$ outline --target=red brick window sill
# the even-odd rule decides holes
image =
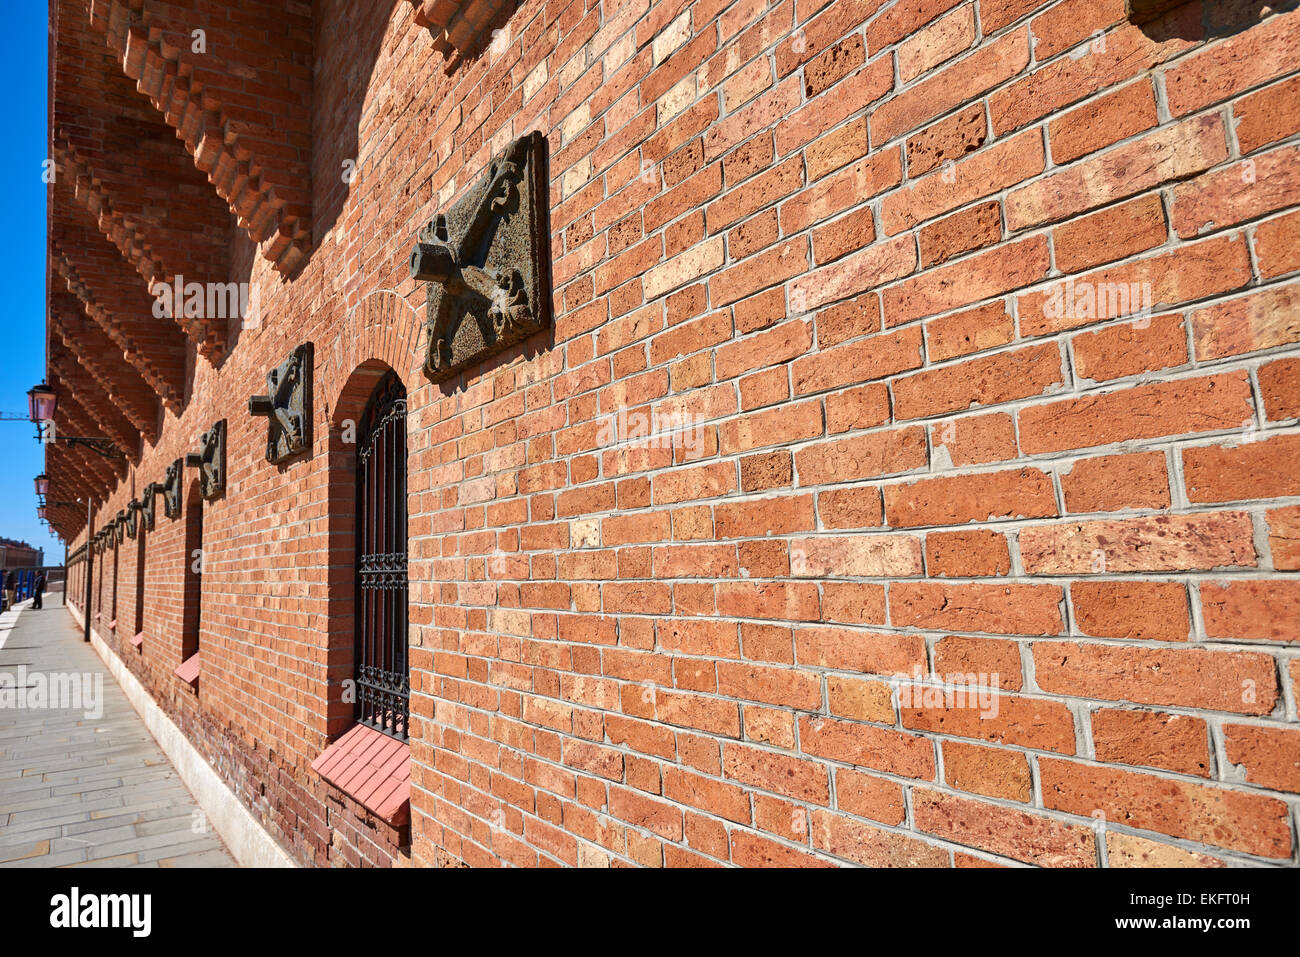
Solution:
[[[140,632],[131,638],[131,644],[137,648],[141,648],[144,640],[144,633]]]
[[[358,724],[333,743],[313,762],[312,767],[321,777],[394,827],[400,827],[409,820],[410,777],[410,745],[367,726]]]
[[[197,688],[199,680],[201,660],[201,652],[197,652],[175,669],[174,674],[193,688]]]

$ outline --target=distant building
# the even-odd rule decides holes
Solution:
[[[0,537],[0,569],[28,568],[44,566],[44,555],[43,550],[21,541]]]

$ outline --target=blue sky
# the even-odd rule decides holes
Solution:
[[[42,180],[42,162],[47,158],[47,53],[48,33],[46,4],[29,1],[7,5],[5,30],[0,30],[0,63],[4,63],[6,99],[5,149],[0,150],[0,178],[7,184],[6,239],[0,270],[7,293],[7,313],[0,325],[5,339],[0,347],[0,412],[27,414],[27,390],[44,378],[46,187]],[[46,563],[62,563],[63,545],[37,520],[33,478],[43,470],[43,453],[30,422],[0,422],[0,536],[22,539],[46,550]]]

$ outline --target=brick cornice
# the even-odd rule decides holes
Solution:
[[[310,149],[309,113],[304,102],[299,123],[276,123],[257,106],[229,92],[242,90],[249,75],[266,84],[284,83],[287,99],[306,98],[294,86],[292,49],[283,50],[280,62],[255,67],[237,61],[245,51],[238,37],[226,37],[220,45],[214,31],[212,52],[199,57],[190,53],[190,37],[176,17],[189,12],[198,27],[217,24],[239,31],[239,17],[254,16],[250,11],[209,10],[210,4],[191,0],[182,11],[146,0],[110,0],[92,5],[91,22],[104,36],[126,76],[133,80],[177,134],[199,168],[270,262],[283,274],[290,274],[303,262],[311,246]],[[255,46],[263,45],[266,26],[278,24],[285,33],[283,46],[292,47],[294,33],[310,37],[293,16],[278,10],[267,23],[249,25],[250,36],[260,36]],[[302,66],[310,84],[310,62]]]

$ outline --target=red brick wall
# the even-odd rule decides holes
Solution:
[[[1299,613],[1300,187],[1300,12],[1265,14],[1261,2],[1187,3],[1140,27],[1112,0],[524,3],[489,50],[446,77],[409,4],[313,4],[312,252],[288,280],[236,233],[231,278],[260,284],[262,325],[230,331],[226,358],[192,360],[191,398],[96,518],[98,528],[221,417],[229,421],[227,494],[204,508],[203,673],[196,695],[170,674],[180,660],[184,520],[163,517],[149,536],[144,648],[113,644],[267,825],[305,863],[389,863],[408,838],[412,863],[637,865],[770,864],[1066,865],[1297,863]],[[413,800],[409,838],[369,819],[308,768],[348,719],[339,694],[351,660],[351,454],[339,436],[385,363],[409,388]],[[555,329],[441,387],[423,378],[417,290],[404,265],[417,228],[472,181],[503,142],[536,127],[549,137]],[[245,412],[265,373],[303,340],[317,348],[315,453],[280,468],[264,462],[265,421]],[[604,420],[618,409],[694,416],[700,440],[651,447],[603,442]],[[997,674],[996,716],[890,685],[895,674]],[[1052,299],[1069,276],[1072,294],[1151,294],[1145,316]],[[134,547],[122,548],[118,620],[134,621]]]

